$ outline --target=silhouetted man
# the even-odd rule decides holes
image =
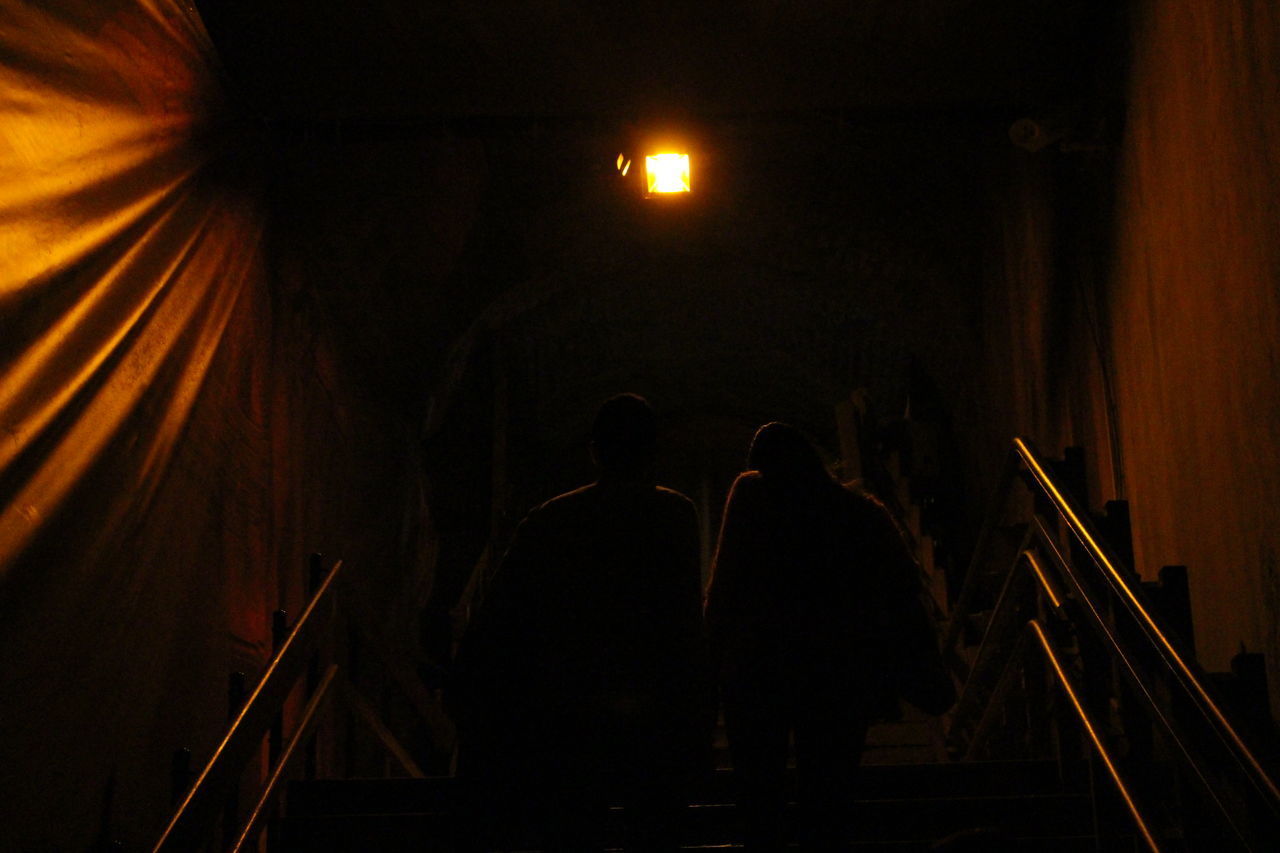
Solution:
[[[488,777],[504,777],[513,796],[533,805],[544,850],[599,850],[602,845],[602,823],[610,790],[618,792],[628,813],[628,849],[677,849],[685,781],[708,751],[712,693],[700,608],[699,532],[694,507],[685,495],[653,484],[657,419],[643,398],[626,393],[607,400],[595,419],[590,442],[599,480],[537,506],[520,525],[489,596],[459,654],[462,677],[470,689],[470,706],[487,733]]]

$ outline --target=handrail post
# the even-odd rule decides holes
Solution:
[[[314,597],[325,577],[322,553],[312,553],[308,560],[308,571],[307,594],[308,600]],[[306,695],[308,700],[315,695],[320,679],[320,649],[323,645],[324,640],[317,644],[317,650],[308,664],[306,680]],[[318,738],[310,738],[306,746],[304,756],[304,774],[307,779],[316,779],[318,760]]]
[[[171,760],[170,772],[171,792],[171,808],[176,806],[185,794],[191,782],[191,760],[192,756],[190,748],[180,747],[174,751]]]
[[[1190,598],[1188,569],[1183,565],[1165,565],[1158,572],[1159,588],[1159,602],[1162,613],[1179,643],[1179,650],[1188,658],[1193,660],[1197,658]]]
[[[1082,505],[1088,505],[1088,482],[1084,448],[1079,446],[1068,446],[1063,449],[1063,458],[1053,466],[1062,478],[1064,484]]]
[[[1104,506],[1104,527],[1103,532],[1111,549],[1124,567],[1128,568],[1131,577],[1136,577],[1137,573],[1134,567],[1134,557],[1131,514],[1128,500],[1108,500]]]
[[[1028,699],[1029,745],[1029,757],[1033,759],[1042,758],[1055,758],[1060,760],[1061,756],[1051,755],[1054,723],[1049,699],[1052,687],[1051,676],[1042,658],[1034,654],[1028,654],[1024,663],[1025,691]],[[1038,585],[1035,592],[1034,618],[1044,624],[1051,624],[1046,617],[1049,606],[1046,601],[1046,592]]]
[[[269,734],[268,753],[269,762],[273,764],[279,755],[283,742],[283,709],[277,712],[273,718]],[[272,613],[272,648],[273,656],[278,653],[288,635],[288,629],[287,612],[281,608]]]
[[[222,839],[222,848],[227,849],[233,844],[239,815],[239,799],[240,779],[236,778],[230,781],[227,796],[223,810]],[[247,697],[246,673],[238,671],[229,674],[227,698],[229,722],[235,721]]]
[[[283,703],[272,718],[268,739],[268,773],[275,767],[283,749],[284,735],[284,707]],[[288,616],[286,610],[278,609],[272,613],[272,643],[273,655],[278,654],[289,634]],[[278,849],[278,821],[274,808],[267,822],[267,851],[274,851]]]

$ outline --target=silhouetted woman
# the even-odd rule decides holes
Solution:
[[[748,457],[748,470],[737,477],[727,501],[706,602],[707,621],[719,666],[726,723],[749,850],[781,850],[785,846],[781,828],[789,735],[793,735],[799,787],[801,840],[806,849],[841,850],[848,842],[847,815],[869,720],[883,714],[894,697],[888,683],[893,651],[884,647],[884,620],[917,594],[916,568],[892,519],[875,499],[846,489],[832,479],[812,445],[794,427],[772,422],[756,431]]]

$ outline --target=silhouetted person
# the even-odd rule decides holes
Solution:
[[[608,789],[621,792],[628,815],[628,849],[676,850],[687,780],[709,749],[712,686],[701,611],[698,521],[692,503],[683,495],[652,482],[657,420],[647,403],[636,395],[619,395],[604,403],[592,427],[592,453],[600,475],[595,483],[554,498],[530,512],[519,527],[490,593],[460,650],[458,663],[465,694],[464,733],[473,732],[488,766],[481,771],[491,782],[505,780],[508,793],[531,803],[544,850],[599,850]]]
[[[782,850],[782,817],[789,736],[794,736],[802,844],[807,850],[842,850],[848,843],[847,815],[853,794],[853,775],[860,760],[869,721],[885,714],[893,701],[891,653],[884,648],[883,615],[897,611],[918,593],[917,570],[892,519],[875,499],[847,490],[830,477],[812,445],[794,427],[772,422],[756,431],[748,457],[749,470],[737,476],[727,500],[706,603],[707,621],[720,674],[727,730],[749,850]]]

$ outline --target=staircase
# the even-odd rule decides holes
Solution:
[[[855,851],[923,851],[942,838],[974,828],[996,829],[1003,841],[992,841],[988,848],[1042,852],[1099,850],[1086,766],[1070,767],[1065,779],[1056,764],[1049,762],[977,762],[921,765],[872,765],[865,767],[853,811],[859,837]],[[331,780],[294,783],[289,792],[288,809],[282,833],[283,849],[292,851],[452,851],[452,806],[456,791],[451,777],[420,779]],[[717,772],[687,811],[685,849],[726,849],[738,842],[727,770]],[[1117,838],[1101,849],[1134,850],[1132,842]],[[610,824],[621,834],[621,810],[614,808]]]
[[[1103,851],[1272,850],[1280,833],[1280,787],[1272,770],[1280,737],[1249,737],[1266,749],[1252,750],[1231,720],[1271,732],[1259,656],[1241,655],[1230,678],[1207,677],[1194,663],[1184,570],[1166,567],[1158,584],[1142,583],[1103,541],[1102,529],[1129,555],[1125,506],[1112,501],[1104,515],[1091,518],[1049,472],[1081,466],[1047,462],[1025,440],[1015,439],[992,507],[951,610],[945,615],[944,656],[964,689],[943,723],[917,716],[872,727],[850,812],[858,851]],[[323,579],[226,737],[191,790],[186,765],[175,765],[175,799],[182,801],[155,850],[190,850],[215,835],[220,813],[234,816],[243,768],[269,728],[272,775],[250,814],[220,830],[226,849],[258,849],[256,830],[266,823],[271,851],[475,851],[461,816],[462,789],[453,777],[423,778],[417,765],[334,662],[320,656],[332,617],[338,562]],[[410,778],[292,781],[280,812],[277,782],[287,777],[291,758],[303,755],[319,711],[336,683]],[[722,732],[719,770],[708,775],[691,797],[683,827],[683,849],[733,849],[742,839]],[[286,745],[281,728],[285,699],[305,673],[308,701]],[[610,845],[621,845],[626,815],[614,807],[609,818]],[[928,536],[914,534],[928,568],[935,565]],[[315,776],[314,754],[307,754],[306,776]],[[1163,629],[1152,614],[1158,605],[1168,623]],[[518,838],[507,850],[531,849]]]
[[[920,761],[932,752],[919,719],[873,727],[851,814],[859,837],[853,849],[862,853],[926,851],[943,838],[983,828],[992,834],[949,850],[1069,851],[1134,850],[1132,839],[1109,836],[1105,828],[1121,824],[1104,779],[1094,779],[1086,762],[1064,765],[1051,761],[1002,761],[956,762]],[[281,835],[282,849],[289,851],[448,851],[456,849],[458,787],[456,778],[436,777],[301,781],[290,784]],[[701,782],[686,813],[684,848],[694,850],[733,849],[741,842],[735,813],[732,772],[723,767]],[[609,820],[611,844],[621,847],[623,813],[614,807]]]

